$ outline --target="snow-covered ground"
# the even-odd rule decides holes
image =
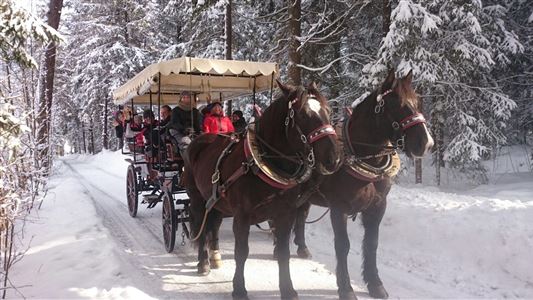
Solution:
[[[160,205],[150,211],[140,206],[138,218],[133,219],[128,215],[125,197],[125,177],[127,164],[118,153],[107,152],[94,156],[70,156],[58,161],[56,172],[50,182],[51,189],[41,208],[27,221],[23,244],[29,247],[22,261],[16,264],[11,275],[11,280],[19,291],[9,290],[8,298],[85,298],[130,299],[164,298],[175,299],[231,299],[231,280],[235,269],[232,258],[233,240],[230,219],[224,221],[221,237],[224,266],[206,277],[196,276],[195,250],[187,243],[167,255],[162,242]],[[411,185],[395,185],[390,193],[388,209],[381,227],[378,261],[381,276],[391,298],[533,298],[533,174],[526,172],[504,172],[499,174],[491,173],[492,184],[458,192],[441,191],[437,188]],[[337,298],[334,272],[335,260],[330,222],[326,218],[307,227],[307,240],[313,254],[313,260],[291,259],[291,271],[294,285],[302,299],[333,299]],[[250,236],[250,254],[245,274],[251,299],[278,299],[277,263],[271,259],[272,246],[270,235],[253,227]],[[368,298],[360,273],[362,228],[357,221],[350,225],[351,249],[349,258],[352,282],[359,298]],[[313,207],[310,218],[318,217],[324,212],[323,208]]]

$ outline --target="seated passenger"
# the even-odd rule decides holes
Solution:
[[[200,125],[199,121],[200,119],[199,112],[196,108],[196,100],[191,98],[190,92],[182,92],[180,100],[177,105],[172,111],[170,122],[167,126],[170,134],[175,140],[183,157],[184,152],[188,145],[190,144],[192,135],[200,133]]]
[[[171,117],[171,113],[172,111],[170,107],[171,106],[165,105],[161,107],[161,110],[160,114],[161,118],[160,126],[163,127],[167,126],[167,124],[169,124]]]
[[[156,156],[158,152],[158,149],[162,146],[162,142],[160,140],[160,135],[158,129],[158,123],[155,119],[153,111],[148,109],[143,112],[143,116],[144,122],[142,131],[141,131],[144,143],[146,147],[146,154],[152,157]]]
[[[239,110],[237,110],[233,112],[232,117],[232,123],[237,133],[241,133],[245,131],[246,129],[247,124],[243,116],[243,112]]]
[[[222,106],[220,102],[215,102],[212,106],[209,116],[204,119],[203,128],[204,133],[225,133],[234,132],[235,130],[231,121],[228,117],[224,116]]]

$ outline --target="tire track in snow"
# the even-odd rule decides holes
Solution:
[[[161,233],[155,231],[154,224],[140,218],[136,221],[127,214],[127,207],[122,201],[99,188],[74,168],[72,164],[65,161],[66,166],[77,176],[77,180],[83,188],[85,193],[91,200],[98,214],[102,218],[103,224],[121,247],[117,252],[117,256],[121,261],[121,266],[126,267],[126,272],[122,272],[123,275],[133,279],[135,286],[152,296],[159,298],[176,299],[176,291],[180,291],[179,298],[194,299],[201,295],[202,298],[208,298],[214,294],[228,294],[228,289],[222,289],[216,284],[208,285],[214,278],[195,276],[196,267],[194,263],[191,269],[190,263],[193,256],[189,251],[169,254],[165,252]],[[195,292],[186,292],[192,288],[185,283],[177,281],[171,274],[179,274],[185,272],[190,274],[193,280],[188,279],[194,290],[200,285],[210,286],[209,289],[202,288]],[[167,292],[159,285],[163,284],[170,285],[177,285],[171,291]],[[108,198],[117,201],[104,201]],[[97,197],[102,195],[106,197]]]

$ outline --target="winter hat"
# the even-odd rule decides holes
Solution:
[[[238,117],[242,119],[243,117],[243,112],[239,110],[235,110],[234,112],[233,110],[233,114],[238,116]]]
[[[143,111],[143,117],[144,119],[149,118],[153,120],[155,118],[154,115],[153,111],[151,109],[147,109]]]

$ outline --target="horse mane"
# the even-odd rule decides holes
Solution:
[[[400,99],[402,106],[405,105],[409,105],[417,110],[419,105],[418,96],[415,91],[411,84],[406,82],[405,78],[403,78],[398,80],[397,84],[394,90],[398,95]]]

